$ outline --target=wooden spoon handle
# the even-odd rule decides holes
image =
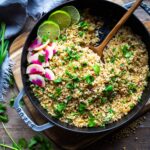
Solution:
[[[116,33],[122,26],[131,15],[140,4],[143,0],[137,0],[133,6],[129,9],[119,21],[111,31],[104,40],[97,48],[97,50],[103,50],[108,43]]]

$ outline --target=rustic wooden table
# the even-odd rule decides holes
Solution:
[[[86,149],[88,150],[103,149],[107,150],[111,150],[113,149],[118,150],[122,149],[133,150],[149,150],[150,148],[150,140],[149,136],[150,132],[150,113],[146,113],[148,114],[145,114],[146,119],[144,120],[140,126],[136,129],[134,134],[129,134],[129,136],[127,137],[123,137],[119,139],[115,140],[111,140],[113,139],[111,135],[107,137],[103,140],[101,140],[93,144]],[[8,106],[8,109],[9,121],[6,125],[7,128],[11,134],[16,140],[21,137],[23,137],[27,139],[31,138],[33,135],[38,134],[34,132],[29,128],[28,128],[20,118],[17,113],[13,109]],[[139,8],[135,13],[141,21],[150,21],[150,16],[147,15],[143,10]],[[9,144],[11,142],[10,140],[5,133],[5,132],[1,124],[0,125],[0,140],[4,141]],[[16,87],[12,88],[10,88],[6,97],[6,101],[9,101],[9,99],[17,95],[18,92]],[[30,30],[33,26],[35,23],[35,21],[30,18],[27,21],[25,26],[22,32],[26,31],[30,31]],[[144,1],[150,5],[150,0],[146,0]],[[128,2],[132,0],[123,0],[124,2]],[[118,0],[113,0],[116,1]],[[26,111],[28,114],[27,110]],[[59,148],[54,148],[57,149]]]

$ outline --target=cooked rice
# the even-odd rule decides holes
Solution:
[[[148,74],[148,55],[145,46],[140,37],[134,34],[129,27],[125,27],[121,28],[114,38],[108,44],[104,51],[104,64],[99,56],[87,47],[86,45],[93,44],[93,45],[99,41],[98,34],[96,29],[103,24],[101,21],[96,21],[93,19],[86,18],[84,21],[89,23],[88,29],[84,29],[83,36],[79,35],[79,32],[83,31],[80,27],[80,25],[73,25],[63,31],[62,35],[66,35],[67,39],[66,41],[60,40],[56,40],[58,53],[49,61],[49,68],[54,72],[56,80],[62,78],[62,82],[56,84],[52,81],[46,81],[46,85],[43,89],[32,84],[33,91],[43,107],[47,110],[50,115],[56,117],[62,121],[78,127],[92,127],[103,126],[106,124],[111,123],[120,119],[125,115],[127,115],[139,101],[143,90],[147,83],[146,79]],[[96,74],[93,67],[95,65],[100,67],[100,71],[99,75]],[[75,52],[74,57],[69,59],[68,54],[70,50]],[[73,81],[75,76],[78,81]],[[95,80],[93,82],[92,76]],[[108,89],[108,87],[113,89]]]

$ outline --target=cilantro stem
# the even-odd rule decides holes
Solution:
[[[15,148],[4,144],[0,144],[1,148],[2,147],[8,148],[14,150],[19,150]]]
[[[19,149],[20,149],[17,144],[13,139],[9,132],[7,130],[4,124],[2,123],[4,129],[8,136],[11,140],[18,148]],[[16,148],[16,150],[17,150],[17,149]]]

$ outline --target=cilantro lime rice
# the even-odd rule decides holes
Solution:
[[[57,118],[61,121],[77,127],[101,127],[118,120],[129,113],[140,100],[142,92],[147,84],[146,80],[148,73],[148,56],[145,45],[141,40],[140,37],[134,34],[129,27],[122,27],[113,39],[109,43],[103,52],[104,58],[104,63],[99,56],[86,46],[91,44],[94,45],[99,42],[97,29],[101,27],[103,23],[102,21],[98,21],[94,18],[87,15],[90,17],[84,16],[78,24],[74,24],[62,31],[60,36],[54,43],[49,43],[49,47],[53,44],[55,45],[53,56],[48,59],[48,61],[42,59],[42,53],[39,57],[43,67],[45,67],[51,71],[52,76],[49,78],[46,76],[42,78],[41,87],[32,83],[31,85],[33,92],[40,102],[43,108],[45,108],[50,115]]]

